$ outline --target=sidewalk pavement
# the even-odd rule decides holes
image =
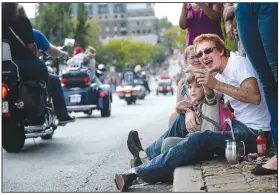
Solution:
[[[256,163],[244,161],[236,165],[229,165],[225,160],[216,157],[215,159],[188,166],[185,166],[177,168],[174,173],[173,192],[278,192],[278,175],[262,176],[255,176],[250,172],[254,168]]]

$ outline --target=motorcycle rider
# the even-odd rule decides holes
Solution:
[[[12,58],[14,62],[18,65],[20,76],[26,79],[35,80],[44,80],[46,83],[48,80],[48,73],[47,68],[42,61],[39,60],[37,53],[37,48],[33,38],[32,27],[30,20],[26,17],[17,15],[17,7],[18,3],[3,3],[2,17],[3,17],[2,22],[2,38],[8,40],[10,45]]]
[[[108,80],[106,78],[106,70],[107,70],[104,64],[99,64],[96,69],[96,75],[100,80],[103,84],[108,84]]]
[[[85,53],[83,53],[83,51],[81,47],[76,47],[74,51],[73,57],[67,61],[67,66],[71,67],[72,66],[79,66],[81,62],[83,66],[88,67],[89,71],[90,71],[89,76],[89,80],[93,80],[92,79],[94,75],[95,63],[96,63],[94,55],[95,57],[96,53],[96,49],[94,47],[90,46],[86,49]]]
[[[125,85],[134,85],[134,80],[137,79],[141,79],[141,78],[131,67],[130,63],[127,63],[125,64],[126,68],[123,72],[121,80],[122,80],[122,84]]]
[[[143,85],[148,92],[149,93],[151,92],[149,86],[146,75],[145,71],[141,71],[141,65],[136,65],[134,70],[135,70],[136,73],[140,76],[142,81],[143,81]]]
[[[63,92],[61,86],[61,82],[58,76],[53,74],[48,73],[48,78],[49,76],[48,83],[48,88],[53,99],[54,108],[60,123],[64,123],[73,122],[75,121],[75,117],[72,117],[68,115],[66,106]],[[68,53],[64,51],[60,50],[49,42],[49,41],[41,31],[34,29],[32,30],[35,43],[38,49],[46,53],[52,57],[54,58],[57,57],[63,57],[68,56]],[[17,7],[17,11],[20,16],[25,17],[26,17],[26,14],[24,9],[22,5],[18,5]]]

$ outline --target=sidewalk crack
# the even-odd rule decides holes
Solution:
[[[203,181],[203,186],[199,189],[201,190],[205,190],[203,191],[208,192],[207,184],[206,183],[205,179],[204,170],[202,164],[203,166],[203,162],[201,161],[200,163],[201,177]]]

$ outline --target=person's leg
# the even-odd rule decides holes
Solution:
[[[277,138],[278,140],[278,101],[277,103],[278,97],[277,81],[278,57],[277,49],[278,41],[277,37],[278,35],[277,16],[278,8],[272,4],[268,4],[274,8],[268,8],[268,5],[263,6],[261,10],[261,4],[252,4],[255,6],[251,6],[247,3],[242,3],[237,5],[236,11],[236,15],[238,26],[239,34],[248,57],[255,69],[263,86],[264,93],[266,101],[269,111],[271,115],[271,128],[274,144],[277,150],[278,146]],[[255,12],[255,8],[258,14],[258,16]],[[277,163],[270,163],[275,165]],[[277,158],[272,158],[275,159],[277,162]],[[271,168],[276,168],[274,167],[268,167]]]
[[[268,61],[275,80],[277,87],[278,81],[278,3],[262,3],[259,10],[258,19],[258,26],[263,44],[266,56]],[[278,101],[277,103],[278,97],[278,90],[276,90],[276,97],[272,97],[272,102],[268,102],[271,104],[269,110],[271,117],[271,130],[273,141],[276,151],[276,156],[267,161],[265,165],[261,166],[265,169],[263,173],[269,170],[278,170]],[[270,171],[273,175],[275,172]]]
[[[48,88],[53,99],[54,109],[56,113],[59,120],[63,122],[64,121],[69,121],[69,122],[74,120],[74,118],[73,118],[68,115],[63,92],[60,80],[58,76],[53,74],[49,74],[49,79]]]
[[[36,59],[32,60],[19,60],[13,61],[18,65],[19,71],[19,73],[22,78],[29,80],[43,80],[46,82],[48,82],[48,71],[46,66],[43,61],[37,60],[39,59]]]
[[[148,147],[147,147],[145,151],[149,159],[152,159],[158,155],[162,154],[161,153],[161,148],[163,140],[168,137],[179,137],[184,138],[188,133],[186,129],[185,122],[185,116],[183,115],[178,115],[173,123],[165,133],[157,140]]]
[[[208,158],[207,154],[211,154],[215,153],[222,156],[225,156],[226,139],[232,139],[231,132],[225,132],[223,133],[219,132],[205,131],[203,132],[197,132],[188,134],[186,138],[185,138],[176,145],[165,152],[159,155],[154,158],[149,162],[141,165],[135,168],[136,173],[143,179],[147,181],[154,181],[162,179],[160,178],[168,177],[176,167],[190,163],[191,163],[197,160],[202,160],[203,157]],[[236,140],[240,140],[245,142],[246,153],[255,152],[257,151],[256,146],[256,141],[257,131],[251,130],[243,124],[238,121],[233,121],[233,126]]]
[[[185,116],[183,115],[179,115],[169,129],[156,141],[152,144],[144,151],[142,147],[139,139],[138,132],[133,130],[130,131],[128,136],[127,145],[130,152],[133,156],[133,160],[131,162],[131,167],[139,166],[140,164],[149,162],[150,160],[161,153],[161,148],[163,140],[168,137],[182,137],[182,138],[186,136],[188,132],[187,132],[185,124]]]
[[[272,72],[277,86],[278,82],[278,3],[261,3],[258,15],[258,26],[261,38],[266,56],[271,72]],[[273,96],[266,99],[269,101],[269,110],[271,117],[271,130],[274,144],[277,152],[278,148],[278,100],[278,90],[272,92],[277,94],[271,94]],[[266,94],[269,96],[270,94]]]

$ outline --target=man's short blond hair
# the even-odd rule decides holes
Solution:
[[[197,45],[200,43],[207,41],[213,42],[218,50],[218,51],[222,51],[223,49],[224,53],[224,56],[227,56],[226,47],[224,42],[218,35],[214,34],[202,34],[195,38],[193,44],[194,44],[195,52],[196,54],[197,50]]]

